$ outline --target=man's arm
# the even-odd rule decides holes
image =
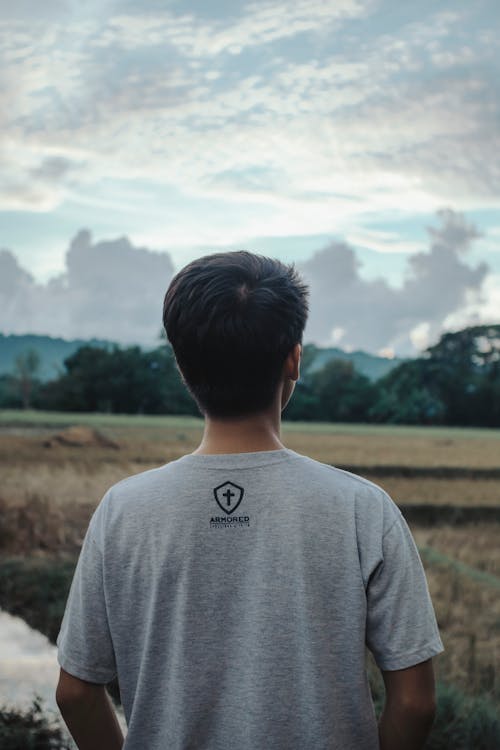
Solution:
[[[428,660],[406,669],[387,671],[381,670],[386,690],[386,700],[379,724],[380,750],[421,750],[430,731],[434,721],[436,709],[435,692],[435,683],[432,659]]]
[[[104,685],[84,681],[66,672],[61,667],[59,680],[56,692],[56,701],[66,724],[72,736],[80,750],[121,750],[124,740],[122,731]]]

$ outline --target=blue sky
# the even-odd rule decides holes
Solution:
[[[35,331],[69,336],[93,333],[81,323],[83,297],[91,304],[92,289],[81,290],[69,266],[69,246],[83,227],[91,232],[92,241],[76,243],[74,252],[89,253],[107,269],[107,250],[128,237],[131,274],[143,250],[163,255],[164,267],[175,270],[196,256],[224,249],[244,248],[296,262],[311,275],[315,310],[307,333],[318,343],[413,355],[442,331],[470,323],[500,321],[500,69],[497,45],[500,11],[496,1],[403,3],[373,0],[221,2],[109,1],[19,0],[10,7],[0,5],[1,114],[0,235],[7,300],[3,332]],[[346,244],[358,263],[352,290],[379,305],[351,325],[345,307],[330,298],[337,286],[336,268],[349,261],[341,247]],[[142,340],[158,327],[154,311],[149,322],[126,331],[112,325],[123,312],[110,302],[101,311],[120,340]],[[416,267],[410,258],[423,253],[438,276],[426,275],[427,306],[413,304],[408,295],[423,291],[410,282]],[[329,288],[313,281],[312,266],[319,280],[321,257],[331,275]],[[54,310],[56,286],[67,309],[64,326]],[[432,304],[444,284],[453,287],[446,306]],[[24,313],[21,295],[29,292],[33,299],[31,317]],[[450,267],[430,261],[433,252],[449,259]],[[372,296],[377,280],[385,282],[385,293]],[[430,228],[441,233],[446,251],[440,249]],[[25,279],[18,288],[11,279]]]

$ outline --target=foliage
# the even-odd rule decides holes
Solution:
[[[433,363],[422,359],[417,359],[403,363],[378,381],[378,398],[368,410],[368,416],[372,421],[399,424],[440,424],[445,423],[445,405],[440,398],[436,383],[437,373]]]
[[[37,696],[33,701],[31,706],[24,712],[0,706],[0,747],[4,750],[68,750],[71,746],[64,738],[59,727],[50,724],[42,711],[41,699]]]
[[[40,368],[40,357],[37,351],[32,347],[16,355],[15,362],[14,375],[22,397],[23,408],[28,409],[30,405],[34,387],[37,382],[37,375]]]
[[[110,349],[87,346],[82,347],[64,361],[66,372],[56,380],[48,383],[42,388],[38,404],[42,408],[58,410],[89,411],[98,411],[110,413],[151,413],[199,414],[196,405],[186,390],[176,366],[171,348],[167,345],[144,353],[138,346],[122,349],[116,345]]]
[[[500,747],[500,718],[497,707],[491,702],[487,696],[467,696],[454,686],[438,682],[436,690],[437,711],[433,727],[429,738],[425,746],[425,750],[495,750]]]
[[[40,380],[38,376],[40,361],[39,356],[35,349],[30,348],[19,352],[15,358],[13,373],[8,374],[4,373],[0,375],[0,405],[9,408],[20,408],[29,409],[33,401],[36,400],[40,384]]]
[[[0,403],[3,408],[22,408],[22,399],[15,376],[8,374],[2,374],[0,377]]]
[[[317,395],[308,384],[299,379],[296,384],[293,394],[283,412],[283,418],[289,420],[297,421],[298,420],[304,420],[306,421],[314,419],[320,412],[320,402]]]
[[[424,746],[424,750],[497,750],[500,746],[500,718],[497,707],[487,695],[470,696],[463,693],[458,687],[438,680],[436,684],[436,714],[430,734]],[[368,674],[377,720],[384,708],[385,693],[380,674],[377,669],[369,669]]]
[[[500,325],[484,325],[444,334],[438,343],[428,348],[421,357],[401,363],[375,382],[359,372],[351,359],[337,358],[329,359],[318,369],[317,364],[326,351],[312,344],[305,344],[302,351],[301,374],[293,395],[283,414],[284,419],[294,421],[366,422],[408,425],[500,426]],[[41,384],[36,377],[36,361],[20,360],[17,376],[0,376],[0,407],[15,408],[32,405],[45,410],[118,414],[170,414],[200,416],[198,408],[183,382],[170,343],[164,342],[154,350],[144,351],[138,346],[129,347],[84,345],[64,360],[65,371],[54,380]]]
[[[483,425],[491,427],[500,425],[500,325],[487,325],[468,328],[457,332],[446,332],[436,344],[428,348],[422,357],[402,364],[378,381],[381,395],[367,416],[375,421],[411,424]]]
[[[316,418],[321,420],[353,422],[363,420],[367,411],[375,401],[377,389],[367,377],[356,372],[351,361],[338,359],[332,359],[323,368],[310,376],[311,387],[318,401],[318,411]]]
[[[53,644],[56,641],[76,562],[72,561],[37,558],[12,557],[2,559],[0,566],[0,606],[14,615],[20,616],[32,627],[45,634]]]
[[[496,325],[485,325],[469,327],[456,332],[448,332],[443,334],[438,343],[427,348],[427,356],[437,362],[441,361],[457,368],[463,372],[473,371],[480,372],[489,371],[497,366],[500,359],[500,324]]]

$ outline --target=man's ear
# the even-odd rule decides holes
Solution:
[[[302,351],[302,347],[300,343],[296,343],[290,351],[285,361],[285,376],[294,381],[298,380],[300,376],[300,364]]]

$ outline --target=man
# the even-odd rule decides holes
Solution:
[[[422,747],[434,719],[435,705],[432,657],[443,650],[423,568],[410,532],[394,501],[376,484],[286,448],[280,438],[280,418],[298,380],[303,333],[308,313],[308,289],[293,267],[272,259],[242,251],[212,254],[191,262],[172,279],[164,300],[163,322],[181,374],[206,421],[200,447],[176,460],[120,481],[107,491],[91,519],[81,552],[58,639],[61,672],[56,697],[65,720],[81,750],[279,750],[413,750]],[[366,645],[383,673],[387,693],[384,711],[377,727],[366,671]],[[125,742],[103,686],[117,676],[128,730]]]

